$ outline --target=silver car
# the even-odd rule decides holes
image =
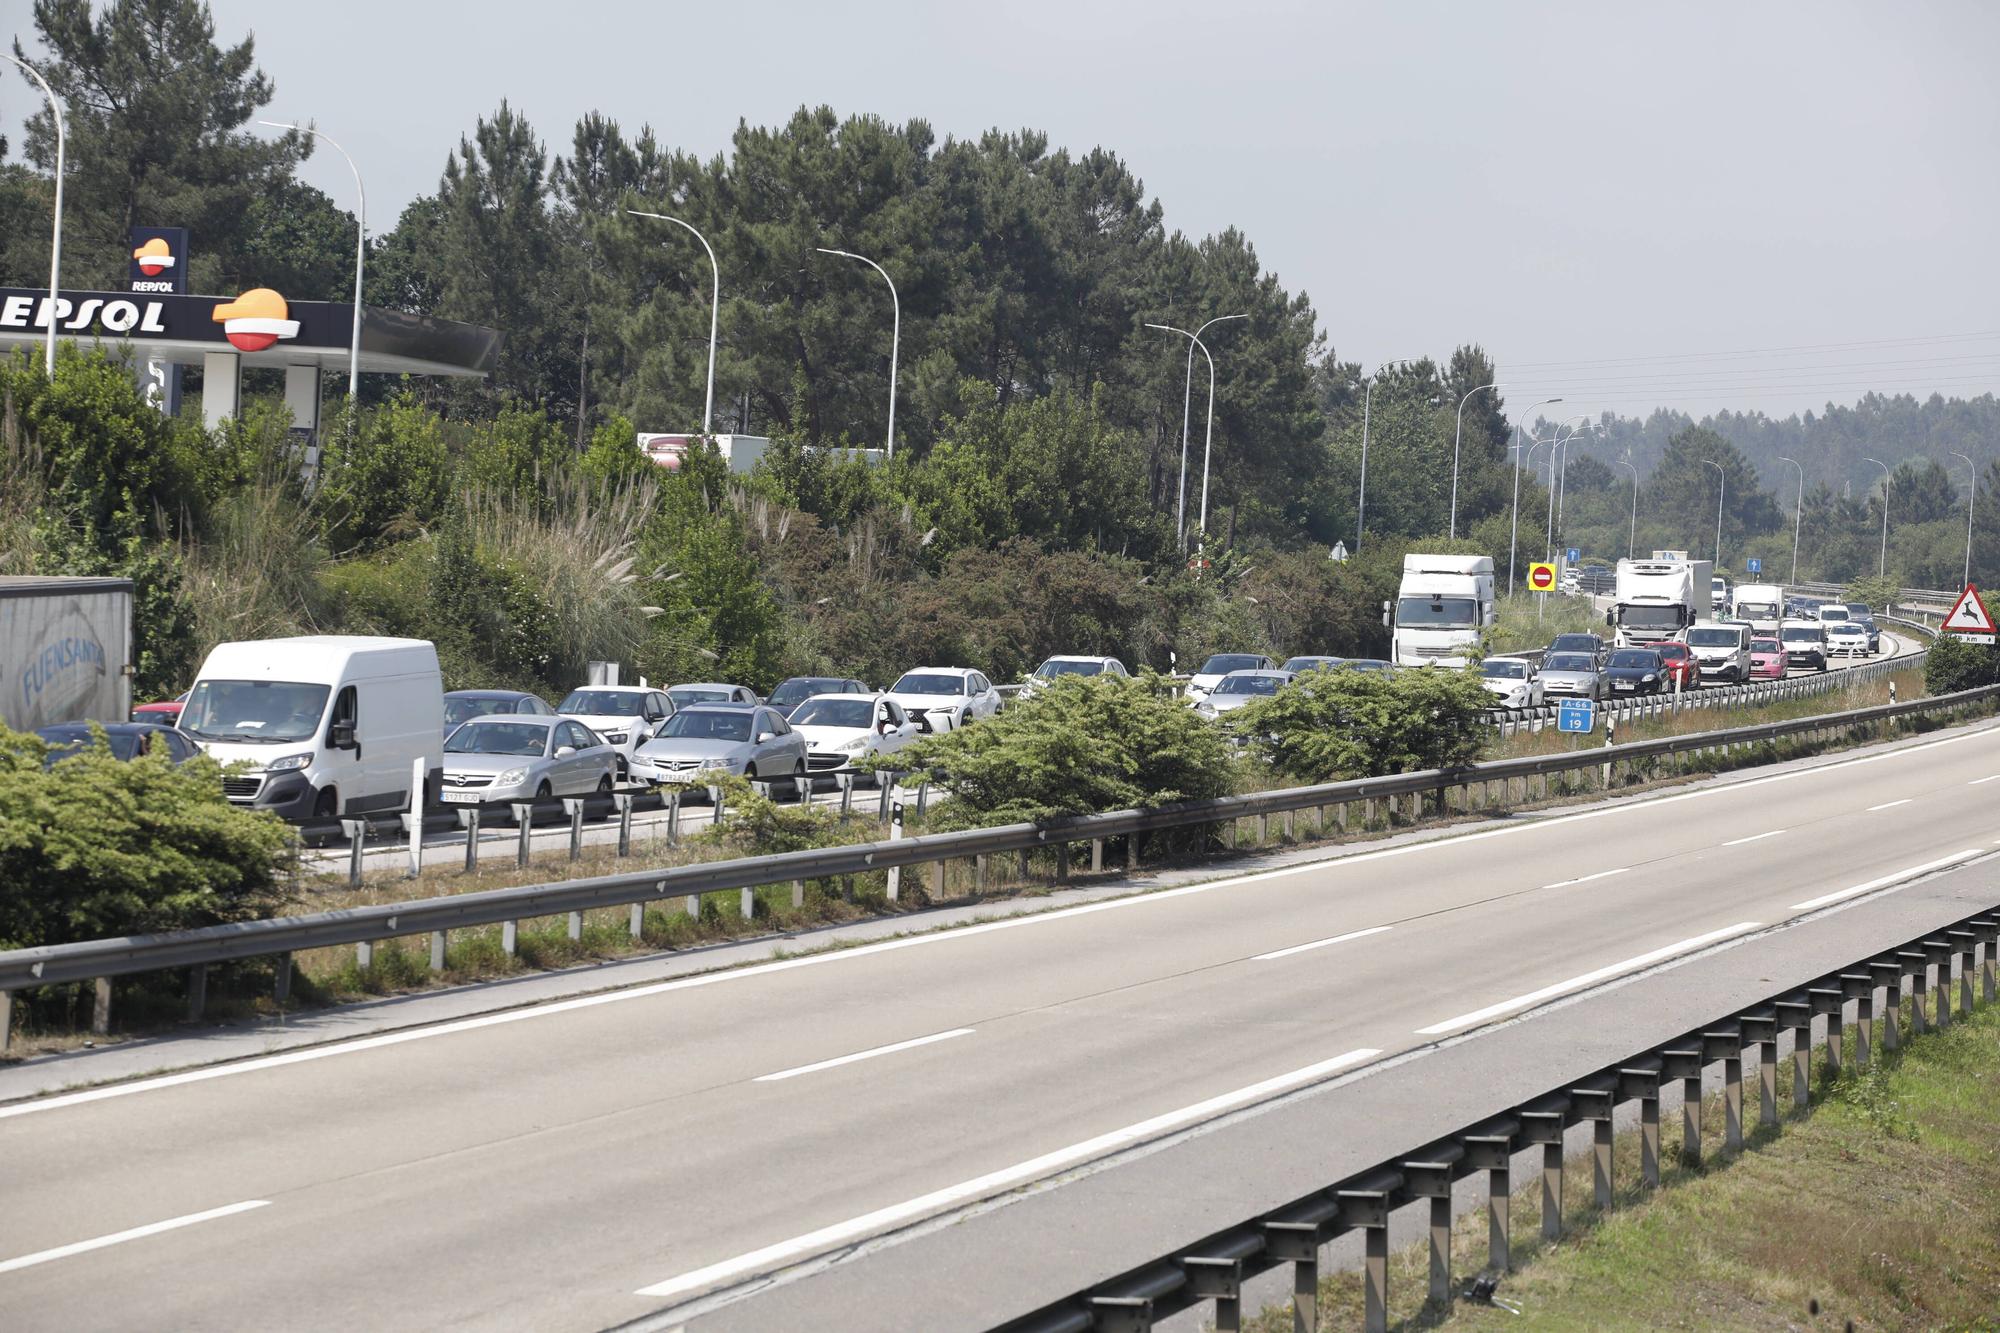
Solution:
[[[1234,670],[1223,676],[1212,691],[1196,705],[1197,712],[1209,719],[1276,694],[1280,688],[1296,679],[1295,673],[1277,669]]]
[[[787,781],[795,797],[807,790],[808,754],[807,739],[791,727],[779,710],[764,706],[709,704],[682,708],[653,739],[641,745],[631,760],[630,771],[635,782],[700,784],[717,774],[738,775],[754,781]]]
[[[745,686],[716,682],[695,682],[670,687],[666,692],[676,708],[716,703],[755,706],[764,702],[754,691]]]
[[[1545,698],[1567,697],[1597,700],[1603,696],[1603,677],[1595,654],[1584,652],[1559,652],[1546,655],[1539,672]]]
[[[521,714],[485,715],[457,726],[444,742],[441,801],[450,806],[482,806],[611,792],[619,752],[582,724],[566,718]]]

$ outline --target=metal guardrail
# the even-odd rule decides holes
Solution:
[[[1855,1010],[1856,1067],[1869,1065],[1877,1039],[1884,1051],[1951,1019],[1955,964],[1961,1021],[1979,1003],[1996,999],[1996,952],[2000,952],[2000,904],[1944,928],[1866,955],[1801,987],[1780,991],[1659,1046],[1653,1046],[1342,1179],[1001,1326],[1001,1333],[1083,1333],[1087,1330],[1147,1330],[1158,1320],[1212,1302],[1217,1330],[1238,1330],[1243,1280],[1286,1263],[1294,1268],[1294,1329],[1316,1330],[1320,1247],[1348,1232],[1363,1232],[1364,1329],[1382,1333],[1388,1328],[1389,1221],[1396,1209],[1429,1200],[1429,1298],[1442,1305],[1452,1300],[1451,1237],[1453,1182],[1485,1171],[1491,1200],[1488,1267],[1498,1273],[1509,1269],[1511,1168],[1515,1152],[1542,1147],[1541,1235],[1551,1241],[1561,1238],[1566,1129],[1587,1122],[1594,1127],[1593,1185],[1600,1212],[1614,1208],[1614,1118],[1619,1105],[1639,1103],[1641,1177],[1648,1189],[1660,1187],[1662,1089],[1678,1079],[1682,1084],[1683,1160],[1698,1167],[1703,1149],[1703,1074],[1714,1063],[1723,1067],[1726,1151],[1745,1148],[1744,1053],[1756,1047],[1759,1124],[1776,1128],[1779,1033],[1790,1032],[1794,1106],[1810,1105],[1813,1020],[1825,1018],[1825,1076],[1840,1072],[1848,1006]],[[1905,982],[1910,986],[1907,1023],[1902,1014]],[[1935,996],[1935,1017],[1926,1014],[1926,996]]]
[[[1257,818],[1260,842],[1270,819],[1316,809],[1322,830],[1332,809],[1345,829],[1349,805],[1361,803],[1369,820],[1377,803],[1409,798],[1412,817],[1421,817],[1426,796],[1449,812],[1452,792],[1461,792],[1460,809],[1488,808],[1496,784],[1504,804],[1520,779],[1524,798],[1537,778],[1546,797],[1550,775],[1602,772],[1602,786],[1611,787],[1615,769],[1666,756],[1695,755],[1815,733],[1842,733],[1902,718],[1959,712],[2000,697],[2000,685],[1837,713],[1499,761],[1067,818],[745,858],[214,926],[177,932],[71,943],[0,952],[0,1050],[5,1046],[12,991],[89,979],[98,982],[98,1019],[108,1016],[110,977],[189,967],[191,1011],[198,1009],[209,965],[282,955],[276,982],[280,999],[289,993],[292,954],[302,950],[352,945],[365,968],[378,941],[429,934],[432,970],[443,969],[448,932],[500,924],[510,952],[520,920],[569,915],[572,936],[580,931],[583,912],[627,906],[633,938],[640,938],[646,903],[681,898],[696,915],[701,895],[738,890],[750,917],[757,887],[790,883],[796,904],[807,881],[936,864],[939,886],[948,860],[972,858],[982,870],[993,855],[1055,849],[1058,881],[1068,880],[1070,848],[1088,842],[1092,871],[1102,869],[1106,842],[1123,839],[1127,868],[1137,868],[1142,834],[1225,824],[1233,836],[1237,820]]]

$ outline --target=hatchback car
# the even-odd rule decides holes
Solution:
[[[1558,696],[1598,700],[1604,693],[1601,665],[1593,654],[1565,652],[1545,655],[1539,676],[1545,697]]]
[[[1868,631],[1862,624],[1849,620],[1825,624],[1828,656],[1865,657],[1870,655]]]
[[[1195,706],[1202,716],[1212,718],[1245,706],[1259,699],[1275,696],[1280,688],[1297,678],[1291,672],[1274,669],[1257,669],[1230,672],[1221,678],[1214,689]]]
[[[1751,657],[1750,676],[1752,680],[1781,680],[1787,676],[1787,654],[1783,644],[1777,639],[1766,637],[1752,639],[1750,647]]]
[[[561,703],[556,712],[581,723],[619,752],[622,767],[640,744],[654,735],[676,711],[676,706],[666,693],[656,689],[634,686],[591,686],[572,691]]]
[[[1510,709],[1538,707],[1545,701],[1544,687],[1534,664],[1521,657],[1498,656],[1486,658],[1481,665],[1481,683],[1487,691],[1495,696],[1498,707]]]
[[[719,703],[753,706],[766,702],[746,686],[714,682],[698,682],[674,686],[665,691],[676,709],[701,704]]]
[[[956,729],[979,719],[994,716],[1001,708],[1001,697],[984,674],[975,669],[955,668],[921,668],[907,672],[895,682],[888,693],[908,714],[927,730],[939,732]]]
[[[1655,645],[1654,650],[1660,655],[1666,674],[1664,688],[1691,691],[1699,688],[1701,676],[1700,660],[1686,643],[1671,641]]]
[[[1557,635],[1550,643],[1545,651],[1545,656],[1562,653],[1589,653],[1601,664],[1604,660],[1608,647],[1605,640],[1595,633],[1577,632]]]
[[[873,693],[865,683],[857,679],[810,676],[788,678],[777,686],[765,702],[789,718],[792,712],[808,699],[823,695],[869,695]]]
[[[152,723],[172,727],[176,725],[191,691],[184,691],[173,699],[136,705],[132,710],[130,721],[137,723]]]
[[[440,801],[449,806],[491,806],[611,792],[615,777],[618,752],[584,725],[571,719],[533,714],[481,715],[456,727],[444,741]]]
[[[857,761],[898,751],[922,734],[922,729],[896,701],[883,695],[827,694],[808,699],[796,708],[787,720],[808,744],[808,769],[814,776],[852,767]]]
[[[753,781],[787,781],[794,795],[804,798],[808,784],[808,741],[772,707],[707,704],[682,709],[669,719],[659,734],[641,746],[631,759],[631,773],[635,781],[654,783],[702,783],[715,774],[739,775]]]
[[[101,725],[109,752],[116,759],[126,761],[156,753],[164,755],[170,763],[179,764],[201,752],[194,742],[172,727],[149,721],[96,724],[81,722],[54,724],[36,729],[34,734],[48,746],[44,767],[87,751],[93,742],[92,725]]]
[[[1605,675],[1608,693],[1614,697],[1620,694],[1646,695],[1659,693],[1665,688],[1666,668],[1658,651],[1654,649],[1625,648],[1614,650],[1606,661]]]

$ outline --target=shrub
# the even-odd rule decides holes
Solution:
[[[1954,635],[1940,634],[1932,645],[1926,660],[1924,676],[1926,690],[1934,696],[2000,683],[2000,645],[1985,645],[1968,642]]]
[[[45,769],[46,748],[38,738],[0,728],[0,948],[17,948],[193,927],[267,916],[287,898],[283,876],[294,860],[295,844],[291,831],[273,815],[234,808],[221,796],[219,767],[203,757],[175,767],[158,755],[120,762],[103,743]]]
[[[1474,671],[1432,667],[1388,673],[1339,668],[1309,672],[1268,699],[1261,699],[1229,715],[1230,727],[1281,773],[1304,782],[1317,783],[1460,765],[1475,760],[1486,738],[1481,717],[1491,700]]]
[[[894,756],[894,768],[927,772],[951,798],[939,806],[930,823],[941,828],[995,825],[1221,796],[1231,788],[1232,765],[1220,734],[1150,675],[1138,679],[1066,676],[1028,701],[1016,702],[991,719],[922,740]]]

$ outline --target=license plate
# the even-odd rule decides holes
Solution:
[[[440,798],[444,803],[457,804],[477,804],[483,799],[482,793],[474,791],[455,791],[447,790],[440,793]]]
[[[1622,691],[1629,691],[1635,688],[1634,685],[1628,682],[1615,682],[1614,689]]]

